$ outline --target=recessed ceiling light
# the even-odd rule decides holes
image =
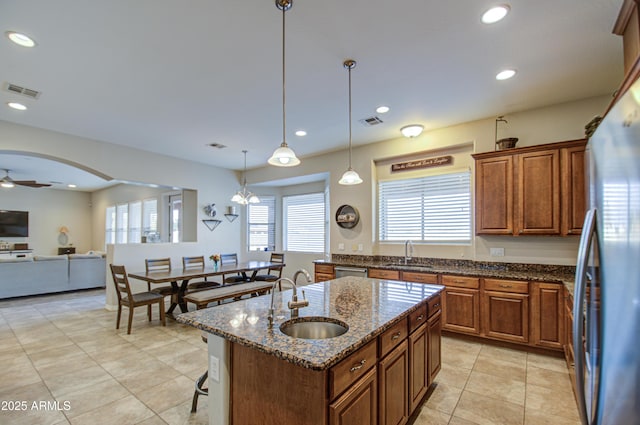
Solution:
[[[507,69],[498,73],[495,78],[498,80],[504,80],[512,78],[516,73],[516,71],[512,69]]]
[[[387,106],[379,106],[376,110],[377,113],[385,113],[389,111],[391,109]]]
[[[307,132],[303,130],[297,130],[295,133],[296,136],[300,136],[300,137],[308,135],[307,134]]]
[[[78,186],[74,184],[68,184],[68,187],[71,188],[75,188]]]
[[[8,31],[4,34],[14,43],[24,47],[34,47],[36,44],[34,40],[28,36],[24,34],[12,31]]]
[[[501,20],[509,13],[510,9],[508,5],[504,4],[502,5],[495,6],[488,10],[483,14],[481,19],[483,23],[488,24],[492,24],[497,22]]]
[[[12,108],[14,109],[23,111],[27,109],[27,107],[23,104],[16,102],[8,102],[7,105]]]

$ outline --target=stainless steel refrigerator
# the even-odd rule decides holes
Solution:
[[[574,304],[573,348],[574,346],[578,406],[583,424],[620,425],[640,424],[640,82],[636,82],[608,113],[588,142],[586,154],[588,177],[589,210],[586,215],[577,261]]]

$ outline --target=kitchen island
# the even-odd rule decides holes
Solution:
[[[281,331],[280,326],[292,318],[286,303],[292,298],[292,290],[274,293],[274,326],[269,328],[267,319],[272,295],[263,296],[180,315],[178,321],[198,328],[208,333],[209,357],[209,416],[211,424],[330,424],[405,423],[420,404],[439,369],[440,361],[440,294],[443,286],[356,277],[345,277],[298,288],[298,295],[301,300],[303,291],[310,305],[299,309],[299,321],[317,317],[321,320],[342,322],[348,326],[348,331],[340,336],[324,339],[307,339],[291,337]]]

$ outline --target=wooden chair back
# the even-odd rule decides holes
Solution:
[[[272,272],[276,272],[280,273],[278,277],[281,277],[282,270],[282,264],[285,264],[284,263],[284,253],[272,253],[271,255],[270,262],[274,263],[278,263],[281,264],[280,266],[274,266],[269,268],[268,270],[268,274],[272,274]]]
[[[110,264],[111,273],[116,290],[118,296],[119,304],[122,304],[125,298],[129,301],[133,300],[131,289],[126,272],[125,266],[120,265],[116,265]]]
[[[192,268],[204,268],[205,266],[205,261],[204,256],[194,256],[192,257],[182,257],[183,268],[185,269]]]
[[[238,264],[238,260],[237,253],[233,253],[231,254],[221,254],[221,265],[236,265]]]
[[[147,273],[152,272],[164,272],[171,271],[171,262],[170,258],[160,258],[158,259],[145,259],[145,267]]]

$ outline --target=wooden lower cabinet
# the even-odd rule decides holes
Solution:
[[[429,375],[428,380],[428,385],[431,385],[434,381],[441,368],[441,340],[442,318],[442,311],[439,309],[429,317],[427,326],[428,356],[427,362]]]
[[[409,417],[408,386],[408,379],[409,357],[407,340],[405,340],[378,363],[379,373],[379,425],[402,425],[406,423]]]
[[[483,335],[492,338],[523,343],[529,342],[529,295],[525,294],[501,292],[489,291],[483,291],[482,299],[483,321]]]
[[[318,282],[330,280],[335,278],[335,270],[333,265],[325,264],[315,264],[314,269],[314,282]]]
[[[559,350],[563,350],[565,338],[564,324],[564,289],[563,285],[554,283],[533,282],[530,284],[532,311],[532,343],[537,346]]]
[[[443,328],[448,330],[465,333],[480,335],[480,293],[479,289],[473,289],[454,287],[446,287],[443,297]]]
[[[428,361],[429,351],[429,340],[428,325],[426,322],[410,335],[408,340],[409,360],[409,411],[412,412],[419,404],[426,392],[430,383],[430,369]]]
[[[400,278],[400,271],[396,270],[378,269],[373,268],[368,268],[368,278],[388,279],[399,280]]]
[[[375,366],[368,372],[347,391],[329,406],[329,425],[376,425],[378,412],[377,398],[377,390],[378,386],[377,375],[377,368]]]

